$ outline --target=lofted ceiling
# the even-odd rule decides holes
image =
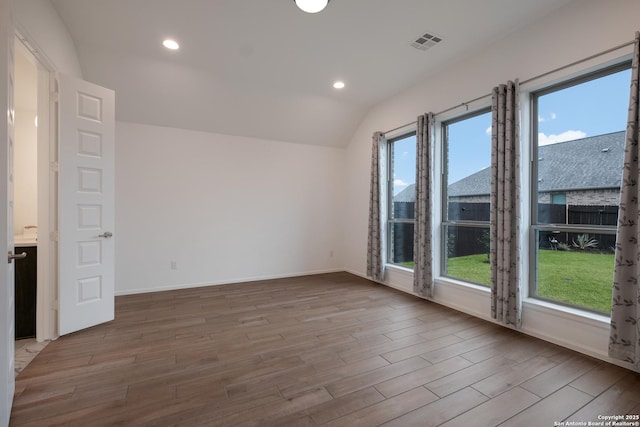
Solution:
[[[426,78],[433,73],[566,4],[567,0],[332,0],[322,13],[306,15],[289,0],[51,0],[75,42],[85,79],[116,90],[117,120],[308,144],[339,146],[347,144],[361,120],[372,106]],[[425,52],[409,45],[425,31],[442,37],[443,41]],[[166,38],[174,38],[182,47],[177,51],[169,51],[160,44]],[[347,86],[339,91],[331,87],[334,80],[343,80]]]

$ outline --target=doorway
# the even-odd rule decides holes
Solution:
[[[50,73],[37,57],[37,52],[17,33],[15,41],[15,63],[14,190],[14,232],[15,252],[27,254],[27,258],[17,261],[15,265],[15,321],[16,343],[15,364],[16,372],[24,368],[49,340],[55,338],[55,311],[53,305],[55,295],[56,271],[51,256],[56,246],[50,244],[49,231],[52,221],[50,212],[55,211],[56,189],[57,182],[51,182],[51,148],[51,122],[49,101]]]
[[[16,253],[23,253],[27,255],[26,259],[15,260],[15,296],[16,300],[15,317],[16,340],[36,338],[36,300],[37,278],[37,228],[38,223],[37,152],[37,75],[38,71],[34,59],[21,42],[17,41],[15,52],[15,81],[14,164],[14,245]]]

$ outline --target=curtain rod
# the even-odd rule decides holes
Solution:
[[[520,82],[521,85],[529,83],[536,80],[588,61],[626,47],[631,45],[636,41],[634,40],[627,42],[592,55],[565,65],[544,73]],[[434,114],[436,116],[456,109],[460,107],[466,107],[468,110],[468,105],[475,102],[491,96],[491,92],[490,94],[483,95],[470,100],[448,108]],[[405,124],[384,132],[385,135],[408,126],[416,124],[416,120]]]

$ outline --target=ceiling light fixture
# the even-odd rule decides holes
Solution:
[[[345,87],[345,83],[341,81],[337,81],[333,83],[333,87],[336,89],[343,89]]]
[[[299,8],[305,12],[310,13],[316,13],[321,11],[325,9],[329,2],[329,0],[293,0]]]
[[[170,39],[166,39],[162,43],[164,47],[171,50],[175,50],[179,49],[179,44],[175,41]]]

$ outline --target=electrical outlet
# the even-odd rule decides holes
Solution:
[[[170,263],[170,268],[173,270],[177,270],[177,262],[173,260]]]

